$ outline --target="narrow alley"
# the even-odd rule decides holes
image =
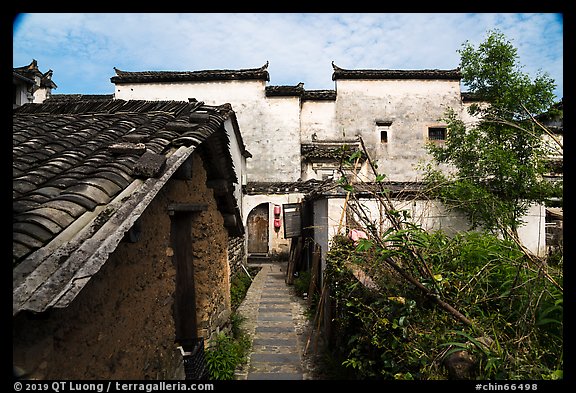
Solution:
[[[314,364],[312,351],[306,350],[310,341],[311,323],[305,315],[306,307],[306,301],[295,295],[294,288],[285,283],[287,262],[271,262],[260,265],[261,269],[255,277],[243,302],[238,309],[238,313],[245,318],[243,325],[252,340],[252,348],[247,364],[236,373],[237,379],[242,380],[305,380],[314,379]]]

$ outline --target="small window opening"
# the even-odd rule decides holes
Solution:
[[[380,141],[383,143],[387,143],[388,141],[388,132],[384,130],[380,132]]]
[[[446,139],[446,128],[442,127],[429,127],[428,132],[428,139],[434,141],[442,141]]]
[[[388,132],[390,127],[392,123],[391,121],[381,120],[376,120],[377,131],[379,131],[380,135],[380,142],[383,143],[388,143],[388,136],[389,138]]]

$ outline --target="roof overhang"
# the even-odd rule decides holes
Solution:
[[[51,308],[63,308],[68,306],[90,280],[101,268],[126,234],[161,189],[180,166],[194,152],[195,147],[180,146],[167,158],[165,171],[161,177],[135,180],[111,202],[92,212],[88,212],[71,227],[63,232],[46,246],[36,251],[13,269],[13,316],[22,311],[43,312]],[[101,226],[98,222],[105,222]]]

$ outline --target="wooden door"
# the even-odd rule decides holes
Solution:
[[[193,254],[191,232],[192,213],[175,213],[171,218],[171,240],[174,253],[173,260],[176,266],[176,291],[174,305],[174,313],[176,336],[176,341],[181,343],[195,340],[197,336],[196,301],[194,275]]]
[[[249,214],[247,222],[248,238],[248,254],[268,254],[269,228],[269,207],[267,203],[263,203],[254,208]]]

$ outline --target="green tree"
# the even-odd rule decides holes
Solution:
[[[470,94],[478,100],[470,106],[469,113],[478,121],[473,124],[466,124],[453,109],[447,109],[444,121],[449,127],[444,145],[428,144],[428,149],[437,164],[447,164],[452,170],[448,172],[429,166],[426,176],[429,183],[448,207],[457,208],[465,212],[474,227],[481,226],[489,230],[498,231],[505,236],[517,236],[517,229],[522,223],[521,219],[532,203],[544,203],[549,197],[561,195],[559,188],[542,177],[548,170],[547,156],[551,153],[549,144],[545,143],[544,134],[552,134],[535,119],[550,110],[554,104],[554,82],[545,72],[539,71],[534,80],[521,71],[516,48],[499,31],[493,30],[488,33],[487,39],[476,48],[467,41],[462,45],[460,67],[463,85],[467,86]],[[555,148],[562,149],[559,143]]]

